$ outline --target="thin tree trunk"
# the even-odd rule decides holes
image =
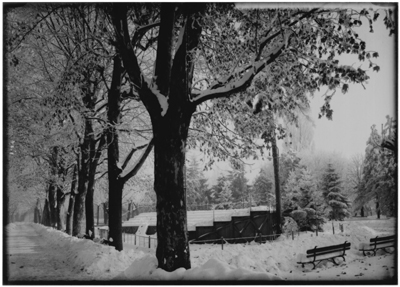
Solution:
[[[281,204],[281,193],[280,189],[279,168],[279,153],[277,145],[275,130],[272,131],[272,136],[271,141],[273,158],[274,174],[275,186],[276,204],[276,208],[277,230],[277,234],[281,234],[282,232],[281,227],[282,223]]]
[[[43,225],[48,226],[50,227],[51,225],[50,211],[49,206],[48,200],[46,197],[43,212],[42,223]]]
[[[72,193],[70,194],[69,203],[67,216],[66,225],[66,233],[70,235],[72,235],[73,225],[72,227],[73,219],[74,208],[75,202],[75,198],[76,194],[74,193]]]
[[[37,199],[37,200],[34,210],[34,223],[39,223],[39,224],[41,223],[40,216],[40,206],[39,208],[40,203],[40,199]]]
[[[54,228],[56,228],[57,218],[57,194],[56,187],[54,183],[50,183],[49,188],[48,197],[48,203],[50,214],[50,226]]]
[[[107,225],[108,225],[108,202],[104,202],[106,203],[103,203],[103,207],[104,219],[104,224]]]
[[[99,219],[100,205],[97,205],[97,227],[99,224]]]
[[[128,206],[127,221],[131,218],[131,214],[132,202],[130,202],[129,201]]]
[[[92,123],[90,119],[85,119],[85,134],[83,143],[81,145],[80,161],[81,161],[79,170],[78,171],[78,193],[75,198],[74,210],[73,217],[73,228],[72,235],[76,236],[81,233],[82,229],[83,221],[85,214],[85,202],[86,196],[88,189],[89,178],[90,162],[90,146],[94,140],[93,129]]]
[[[381,212],[380,208],[379,197],[377,193],[376,195],[376,209],[377,219],[380,219]]]
[[[94,139],[91,139],[90,148],[90,160],[88,178],[88,185],[85,203],[86,211],[86,234],[90,236],[93,239],[95,235],[94,224],[94,204],[93,200],[94,198],[95,178],[98,162],[100,158],[103,148],[106,143],[106,137],[104,133],[100,139],[96,149],[96,143]]]
[[[57,226],[57,230],[62,230],[63,228],[62,217],[61,212],[62,206],[64,202],[65,198],[64,194],[61,188],[59,187],[57,187],[57,203],[56,212]]]
[[[72,225],[75,200],[75,192],[77,180],[78,172],[77,164],[74,167],[72,180],[70,194],[68,210],[67,217],[66,226],[66,230],[67,234],[71,235],[72,233]]]
[[[94,180],[95,179],[90,176],[88,186],[88,190],[86,195],[85,204],[86,225],[86,234],[90,236],[93,240],[94,236],[94,208],[93,204],[94,192]]]

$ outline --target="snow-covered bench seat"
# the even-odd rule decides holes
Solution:
[[[359,250],[363,252],[364,256],[367,254],[364,252],[373,252],[375,257],[377,250],[382,249],[387,253],[386,248],[393,247],[395,247],[395,234],[391,236],[379,237],[371,238],[369,243],[360,243],[359,248]]]
[[[305,254],[298,254],[297,259],[297,263],[302,265],[304,268],[304,264],[313,263],[313,269],[315,269],[319,262],[324,260],[328,260],[332,261],[335,265],[338,265],[335,260],[336,257],[342,257],[345,262],[346,250],[350,250],[351,243],[346,241],[342,244],[329,246],[317,248],[315,245],[315,248],[307,250]]]

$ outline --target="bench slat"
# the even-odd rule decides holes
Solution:
[[[380,237],[371,238],[370,241],[371,242],[378,242],[382,241],[387,240],[391,241],[395,239],[395,237],[393,234],[392,236]]]
[[[343,250],[344,247],[350,247],[350,242],[347,242],[343,244],[336,245],[325,247],[316,248],[307,250],[307,254],[314,254],[316,251],[316,253],[331,250],[337,250],[335,249]]]
[[[327,254],[341,252],[343,255],[343,251],[346,250],[350,250],[350,247],[346,247],[346,248],[337,249],[329,250],[322,252],[317,252],[316,251],[315,256],[319,256]],[[314,254],[311,254],[307,255],[307,259],[308,258],[314,257]],[[335,255],[338,256],[340,255]]]

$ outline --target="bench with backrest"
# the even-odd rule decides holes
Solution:
[[[319,262],[324,260],[328,260],[332,261],[335,265],[338,265],[334,259],[341,256],[345,262],[346,250],[350,250],[351,243],[346,241],[342,244],[329,246],[317,248],[315,245],[315,248],[307,250],[306,254],[299,254],[297,259],[297,263],[302,265],[303,268],[305,264],[309,264],[307,263],[313,264],[313,269],[315,269]]]
[[[374,238],[371,238],[369,243],[361,243],[359,247],[359,250],[363,252],[364,256],[367,254],[364,252],[373,252],[375,257],[377,250],[381,249],[385,251],[387,253],[386,248],[393,247],[395,247],[395,235],[391,235],[391,236],[380,237],[378,236]]]

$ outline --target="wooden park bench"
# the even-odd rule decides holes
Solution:
[[[328,260],[332,261],[335,265],[338,265],[334,259],[341,256],[345,262],[346,250],[350,250],[351,243],[346,241],[342,244],[334,245],[330,246],[317,248],[315,245],[315,248],[307,250],[306,254],[299,254],[297,260],[298,258],[298,264],[302,264],[302,268],[306,264],[310,263],[314,265],[313,269],[315,269],[319,262],[324,260]]]
[[[393,247],[395,247],[395,234],[391,236],[379,237],[371,238],[369,243],[360,243],[359,250],[363,252],[364,256],[366,255],[365,252],[373,252],[375,257],[377,250],[382,249],[387,253],[386,248]]]

